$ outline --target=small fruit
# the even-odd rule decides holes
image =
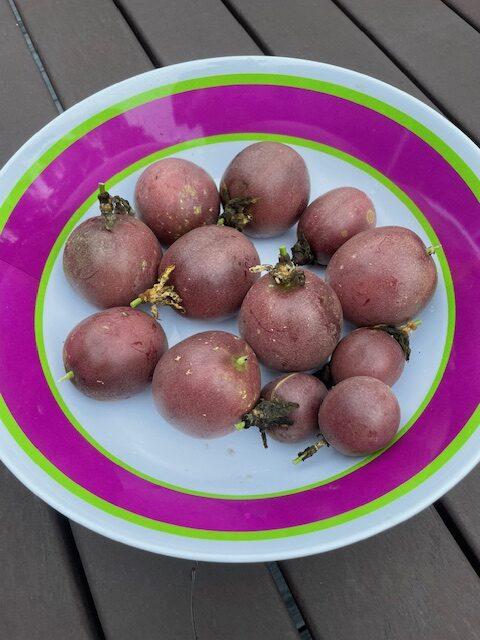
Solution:
[[[374,227],[376,222],[376,214],[374,206],[369,197],[361,190],[351,187],[341,187],[332,190],[315,199],[305,210],[300,218],[297,230],[298,243],[292,248],[293,260],[298,264],[310,264],[317,263],[321,265],[326,265],[335,251],[349,239],[358,233]]]
[[[101,215],[86,220],[73,230],[66,243],[63,256],[63,267],[67,280],[80,295],[98,307],[105,308],[126,305],[139,293],[155,282],[162,253],[161,247],[152,231],[141,221],[133,217],[133,212],[128,202],[118,196],[111,197],[105,190],[104,185],[100,185],[99,196]]]
[[[213,179],[204,169],[190,161],[178,158],[165,158],[149,166],[141,175],[136,185],[135,194],[136,205],[142,219],[153,231],[161,243],[169,245],[192,229],[217,222],[220,204],[219,194]]]
[[[221,331],[208,331],[193,335],[172,347],[159,361],[154,373],[152,387],[154,399],[158,410],[168,422],[183,432],[198,438],[212,438],[224,436],[234,431],[234,425],[257,403],[260,393],[260,371],[256,357],[252,350],[242,339],[229,333]]]
[[[341,246],[329,262],[326,273],[326,280],[336,292],[341,302],[345,318],[358,325],[369,326],[378,324],[399,325],[417,316],[430,300],[437,286],[437,270],[431,255],[433,249],[427,249],[418,235],[406,228],[395,226],[386,226],[362,232],[354,236]]]
[[[68,335],[64,345],[63,358],[66,374],[64,378],[68,379],[84,394],[98,400],[110,400],[128,397],[142,390],[151,379],[156,365],[160,357],[168,348],[166,336],[161,326],[150,316],[140,311],[125,307],[118,307],[96,313],[81,321]]]
[[[264,238],[279,235],[291,227],[296,222],[308,203],[310,191],[310,180],[306,165],[302,157],[293,149],[287,145],[276,142],[267,141],[255,143],[245,148],[231,161],[221,180],[220,192],[225,211],[222,217],[226,225],[232,226],[254,237]]]

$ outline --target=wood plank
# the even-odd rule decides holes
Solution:
[[[480,559],[480,511],[478,507],[480,503],[480,467],[477,466],[466,478],[445,496],[441,501],[442,505],[447,509],[449,515],[453,520],[463,537],[474,553],[477,559]]]
[[[169,637],[192,639],[191,604],[191,569],[196,568],[194,607],[198,636],[210,638],[280,638],[287,640],[298,637],[267,568],[263,565],[253,565],[248,567],[194,564],[145,553],[108,540],[72,523],[72,527],[102,623],[107,636],[117,639],[137,637],[156,637],[161,629],[168,629]],[[89,20],[87,6],[93,15],[92,2],[77,3],[43,0],[40,9],[35,1],[20,0],[23,18],[34,39],[63,103],[68,105],[77,99],[117,80],[152,66],[142,52],[138,55],[139,43],[130,43],[132,35],[122,36],[124,42],[129,41],[128,56],[124,55],[121,69],[111,51],[127,26],[120,14],[114,13],[110,2],[101,3],[101,25],[96,26],[99,16],[78,34],[77,25]],[[220,18],[211,20],[216,29],[226,28],[225,11],[221,4]],[[102,60],[102,74],[96,73],[99,57],[107,50],[111,53]],[[177,34],[176,17],[165,33]],[[74,59],[78,68],[74,74],[68,73]],[[175,52],[172,47],[161,59],[167,59]],[[159,20],[165,17],[159,6]],[[55,37],[58,31],[62,32],[62,38]],[[195,56],[202,55],[199,47]]]
[[[373,76],[390,83],[422,99],[422,95],[415,85],[388,59],[364,33],[357,28],[331,0],[299,0],[293,4],[290,0],[231,0],[230,4],[274,55],[304,58],[350,68]]]
[[[429,509],[410,521],[363,542],[323,555],[282,563],[282,568],[310,629],[316,637],[326,640],[368,640],[384,638],[390,640],[477,640],[480,626],[480,581],[458,547],[453,543],[439,517]]]
[[[0,560],[2,575],[0,582],[0,637],[6,640],[66,640],[94,640],[98,636],[83,595],[84,587],[66,539],[60,516],[17,481],[4,466],[0,464]]]
[[[200,3],[195,0],[179,0],[159,3],[148,0],[119,0],[119,4],[149,49],[153,52],[161,65],[172,64],[197,58],[205,58],[225,55],[258,54],[263,53],[242,28],[232,15],[219,0],[204,0]]]
[[[118,10],[110,0],[83,0],[79,3],[75,0],[17,0],[17,4],[27,29],[40,53],[47,72],[63,105],[68,107],[91,94],[109,85],[153,68],[151,62]]]
[[[444,0],[445,4],[455,10],[471,24],[478,29],[480,29],[480,2],[477,0]]]
[[[415,77],[423,88],[448,114],[450,118],[461,123],[462,128],[473,138],[480,139],[480,122],[478,116],[478,106],[480,102],[480,89],[478,65],[480,58],[480,36],[471,26],[439,0],[404,0],[400,2],[393,0],[364,0],[360,3],[353,0],[339,0],[339,4],[347,9],[372,36],[389,51],[396,61],[410,74]]]
[[[38,72],[9,6],[6,0],[0,0],[0,100],[1,109],[0,128],[0,167],[16,151],[19,146],[41,127],[54,117],[57,113],[45,85]]]
[[[298,640],[298,635],[290,620],[271,577],[263,565],[219,565],[178,560],[149,553],[113,542],[77,526],[75,534],[102,623],[107,637],[122,640],[163,637],[178,640],[190,640],[197,637],[212,640],[270,640]]]

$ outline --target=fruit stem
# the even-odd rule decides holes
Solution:
[[[427,248],[427,250],[426,250],[428,255],[431,255],[436,253],[436,251],[442,248],[441,245],[432,245]]]
[[[299,286],[304,286],[305,282],[305,272],[293,263],[285,245],[282,245],[279,250],[279,259],[277,265],[258,265],[250,268],[251,273],[256,273],[266,271],[269,273],[275,284],[285,289],[290,289]]]
[[[151,312],[154,317],[158,319],[158,304],[170,306],[184,314],[185,310],[182,304],[182,299],[176,291],[173,285],[168,285],[167,283],[171,274],[175,268],[175,265],[169,265],[163,272],[156,283],[149,289],[140,294],[137,298],[130,303],[130,307],[134,308],[143,302],[151,304]]]
[[[298,464],[303,461],[317,453],[320,448],[324,446],[329,446],[326,440],[322,436],[316,443],[308,447],[304,450],[298,453],[298,456],[293,460],[293,464]]]
[[[74,373],[71,369],[70,371],[66,372],[65,375],[60,378],[59,379],[58,381],[59,383],[64,381],[73,379],[74,377]]]
[[[412,320],[414,321],[409,321],[403,325],[402,325],[398,328],[407,334],[415,330],[422,324],[422,320]]]
[[[111,196],[106,190],[105,183],[99,183],[99,188],[98,199],[100,207],[100,212],[103,217],[106,230],[111,231],[113,228],[117,220],[117,215],[126,215],[133,216],[134,214],[133,210],[128,201],[118,196]]]
[[[270,400],[261,399],[250,412],[243,415],[242,420],[243,421],[234,426],[239,430],[254,427],[259,429],[261,435],[264,448],[268,448],[266,433],[266,429],[276,426],[289,426],[293,424],[293,420],[289,416],[290,412],[299,407],[298,403],[288,402],[280,399]]]

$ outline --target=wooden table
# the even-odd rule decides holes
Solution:
[[[33,496],[2,467],[0,499],[0,638],[7,640],[173,639],[237,640],[314,638],[320,640],[423,640],[464,640],[480,638],[480,471],[476,471],[438,503],[411,520],[369,540],[341,550],[305,559],[262,565],[232,566],[180,561],[139,551],[105,539],[65,519]],[[219,55],[256,54],[295,56],[353,68],[398,86],[441,111],[477,143],[480,136],[480,35],[480,0],[197,0],[0,0],[0,163],[4,162],[25,140],[60,111],[109,84],[162,65]]]

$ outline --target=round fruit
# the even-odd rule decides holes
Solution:
[[[153,377],[153,396],[158,410],[166,420],[185,433],[200,438],[213,438],[223,436],[233,431],[235,423],[257,403],[260,393],[260,370],[256,357],[252,350],[242,339],[229,333],[218,331],[207,331],[192,336],[175,345],[160,359]]]
[[[297,230],[298,243],[292,248],[294,262],[298,264],[311,264],[315,263],[326,265],[335,251],[349,239],[360,232],[375,227],[376,215],[374,205],[368,196],[360,190],[352,187],[342,187],[331,190],[319,197],[310,204],[301,215]]]
[[[305,373],[288,373],[272,381],[265,386],[261,393],[262,398],[272,401],[279,400],[298,404],[289,414],[289,424],[275,425],[268,429],[268,435],[280,442],[297,442],[318,433],[318,413],[320,405],[327,394],[327,390],[324,384],[314,377]]]
[[[117,307],[93,314],[78,324],[69,334],[65,342],[63,352],[63,360],[66,372],[64,378],[69,379],[84,394],[98,400],[110,400],[128,397],[142,390],[151,379],[156,365],[160,357],[168,348],[165,333],[159,324],[151,317],[143,312],[126,307]]]
[[[356,324],[369,326],[377,324],[398,325],[416,316],[426,305],[433,295],[437,282],[437,273],[434,260],[418,235],[406,228],[395,226],[386,226],[362,232],[354,236],[339,248],[330,261],[327,268],[326,279],[338,295],[342,306],[345,318]]]
[[[237,230],[223,226],[211,225],[193,230],[176,241],[165,253],[161,262],[159,274],[172,267],[169,282],[181,300],[186,316],[201,319],[219,319],[231,316],[237,312],[248,290],[259,276],[249,268],[259,264],[258,253],[250,240]],[[155,303],[159,301],[155,293],[146,291],[138,297],[142,300]]]
[[[272,237],[280,234],[288,229],[296,222],[308,203],[310,191],[310,181],[307,168],[303,159],[294,149],[282,143],[266,141],[253,144],[245,148],[231,161],[221,180],[220,193],[225,210],[222,218],[226,224],[241,230],[245,227],[245,232],[249,235],[261,238]]]
[[[151,165],[142,173],[136,185],[135,194],[136,205],[142,219],[155,233],[160,242],[168,245],[192,229],[217,222],[220,204],[219,194],[214,181],[206,171],[190,161],[178,158],[165,158]]]
[[[364,328],[359,328],[350,333],[340,341],[332,355],[330,366],[331,372],[334,382],[338,383],[345,379],[357,376],[366,376],[378,379],[390,386],[398,380],[403,370],[405,362],[405,354],[397,340],[386,332],[380,329]]]
[[[321,405],[318,417],[320,432],[329,444],[345,455],[358,456],[371,454],[387,445],[395,435],[400,423],[400,410],[398,401],[388,385],[374,378],[363,376],[358,376],[344,380],[331,389]]]
[[[296,267],[291,261],[284,247],[282,247],[279,263],[274,267],[261,267],[270,271],[253,285],[245,297],[240,310],[239,321],[240,333],[253,349],[259,359],[268,367],[282,371],[305,371],[319,367],[334,349],[340,337],[342,325],[342,310],[335,292],[320,278],[313,273]]]
[[[68,281],[76,291],[94,305],[104,308],[126,305],[139,293],[155,282],[162,253],[161,247],[152,231],[141,221],[133,217],[133,213],[127,201],[117,196],[111,197],[101,184],[99,196],[101,215],[86,220],[73,230],[66,243],[63,256],[63,268]]]

